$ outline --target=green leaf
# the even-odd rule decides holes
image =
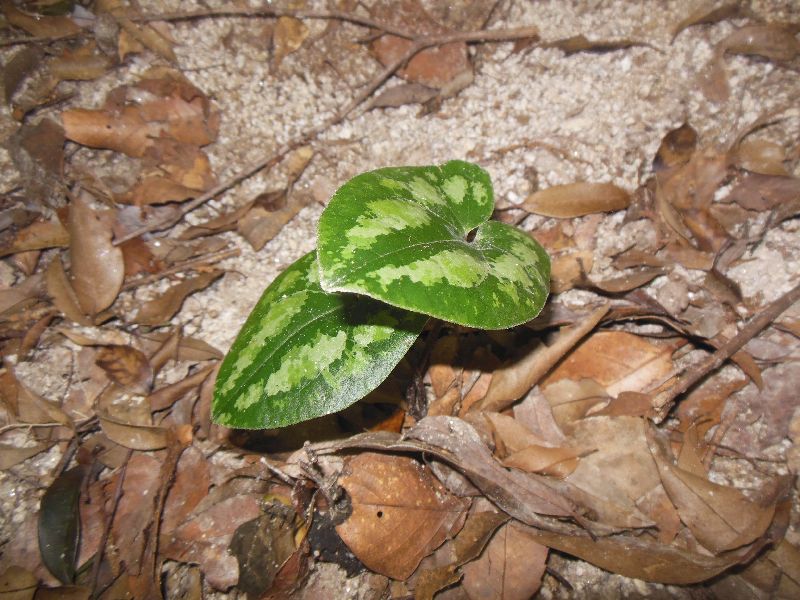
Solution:
[[[60,581],[65,584],[71,584],[75,577],[80,535],[80,522],[79,501],[82,485],[89,469],[85,466],[79,465],[59,475],[47,489],[41,500],[38,521],[38,538],[40,554],[47,569]]]
[[[550,260],[543,248],[525,232],[499,222],[489,221],[494,205],[492,185],[488,174],[477,165],[461,161],[452,161],[440,166],[384,168],[356,176],[336,192],[320,219],[318,249],[322,288],[328,291],[360,293],[405,309],[425,313],[457,324],[488,329],[508,328],[531,320],[541,311],[549,291]],[[474,229],[474,239],[467,239]]]
[[[300,259],[278,276],[266,290],[251,313],[222,364],[216,381],[212,414],[216,423],[235,428],[275,428],[289,425],[338,411],[354,403],[379,385],[399,362],[424,327],[427,317],[394,308],[366,297],[327,293],[320,288],[317,263],[313,251]]]

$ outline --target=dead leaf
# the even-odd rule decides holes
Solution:
[[[422,559],[462,527],[467,505],[464,501],[447,493],[426,467],[409,458],[372,453],[362,453],[347,461],[348,474],[340,477],[339,482],[348,492],[352,505],[352,512],[346,521],[336,527],[336,531],[354,554],[373,571],[401,580],[411,575]]]
[[[580,182],[570,184],[554,186],[534,193],[525,200],[520,206],[530,212],[541,215],[560,218],[569,218],[581,216],[593,213],[610,212],[626,208],[632,200],[629,193],[610,183],[594,183]]]
[[[163,518],[160,529],[160,535],[169,537],[173,532],[192,512],[207,495],[210,484],[210,468],[202,452],[194,446],[190,446],[181,455],[176,468],[174,481],[170,487],[164,506]]]
[[[795,32],[792,28],[776,23],[769,23],[763,24],[758,23],[746,25],[738,29],[721,41],[719,45],[726,52],[736,54],[757,55],[776,62],[785,62],[790,61],[800,54],[800,42],[796,37]]]
[[[608,304],[594,310],[579,324],[561,331],[556,341],[550,346],[538,345],[524,357],[511,365],[496,370],[486,395],[475,409],[485,411],[499,411],[523,396],[582,338],[593,329],[608,311]]]
[[[506,524],[496,532],[479,559],[465,565],[463,569],[464,576],[462,585],[470,600],[526,600],[534,596],[539,589],[545,570],[548,553],[548,548],[540,544],[526,526],[512,521]]]
[[[44,16],[40,15],[32,16],[17,9],[13,2],[5,1],[1,3],[3,12],[8,23],[25,31],[34,37],[53,38],[59,38],[73,35],[80,32],[81,28],[70,18],[65,16]]]
[[[518,469],[530,473],[539,473],[561,479],[565,478],[575,470],[578,464],[581,453],[572,448],[554,448],[537,445],[532,445],[508,455],[502,462],[504,466]]]
[[[542,393],[550,404],[554,418],[561,429],[567,433],[571,432],[574,423],[581,420],[591,412],[607,405],[609,401],[605,388],[592,378],[585,377],[577,380],[561,378],[553,382],[541,386]]]
[[[206,342],[198,338],[180,335],[178,340],[176,353],[173,358],[179,361],[185,361],[198,362],[223,358],[223,353]],[[143,348],[148,352],[154,351],[155,345],[162,345],[172,334],[169,332],[152,332],[141,336],[140,339]],[[156,366],[160,361],[153,356],[150,361]]]
[[[767,494],[761,503],[752,502],[737,489],[712,483],[706,479],[675,466],[664,448],[663,442],[653,438],[649,445],[651,453],[658,466],[658,473],[667,493],[679,512],[682,521],[692,532],[695,538],[705,547],[716,554],[745,546],[763,535],[772,521],[776,506],[774,494]]]
[[[432,88],[441,89],[465,72],[472,73],[472,66],[468,58],[466,44],[457,42],[423,50],[414,56],[397,74],[408,81],[419,83]],[[441,33],[447,31],[432,19],[418,0],[403,0],[399,2],[380,2],[372,6],[370,13],[373,18],[400,27],[409,28],[419,34]],[[381,63],[386,66],[398,60],[414,43],[410,40],[390,35],[383,35],[371,44],[371,48]]]
[[[109,378],[127,390],[133,393],[146,393],[152,385],[154,372],[146,356],[139,350],[127,345],[112,345],[100,347],[96,355],[96,363],[108,374]]]
[[[119,294],[124,278],[124,261],[121,249],[112,244],[113,237],[110,211],[99,211],[91,207],[87,195],[81,194],[73,199],[70,205],[68,225],[70,236],[71,283],[82,311],[90,315],[95,315],[110,306]]]
[[[659,267],[646,267],[635,270],[631,269],[626,273],[618,277],[614,277],[598,281],[591,280],[584,274],[579,282],[580,286],[592,289],[596,289],[609,294],[618,294],[626,292],[642,287],[654,279],[664,274],[665,270]]]
[[[0,247],[0,257],[21,252],[57,247],[65,247],[69,245],[70,237],[67,231],[58,220],[48,221],[38,220],[17,232],[13,239],[8,243]]]
[[[122,421],[98,410],[97,414],[101,428],[108,438],[119,445],[136,450],[156,450],[164,448],[168,445],[169,437],[169,432],[166,428],[149,425],[135,424]]]
[[[146,123],[138,107],[128,106],[115,113],[105,111],[75,108],[62,112],[62,121],[66,138],[85,146],[110,149],[135,157],[142,157],[147,149],[159,135],[161,127],[155,123]]]
[[[197,291],[204,289],[225,273],[219,270],[212,270],[183,281],[171,287],[158,297],[142,305],[133,319],[135,323],[154,327],[166,324],[180,309],[187,296]]]
[[[653,169],[657,171],[679,166],[687,163],[695,151],[697,146],[697,133],[687,122],[679,127],[668,132],[662,140],[653,162]]]
[[[570,290],[585,279],[585,273],[592,270],[594,257],[591,250],[562,253],[551,257],[551,293],[558,294]]]
[[[18,566],[9,566],[0,576],[0,596],[5,600],[33,600],[38,584],[38,579],[33,574]]]
[[[749,174],[741,179],[737,185],[732,189],[725,201],[735,202],[744,209],[759,211],[769,210],[788,203],[800,194],[800,178],[788,177],[780,177],[757,174]]]
[[[290,16],[282,16],[277,19],[273,32],[273,45],[274,59],[276,64],[280,64],[286,56],[298,50],[309,35],[309,28],[300,20]]]
[[[404,83],[387,89],[375,97],[369,104],[369,109],[380,108],[397,107],[409,104],[424,104],[433,98],[438,94],[437,90],[426,86],[420,83]]]
[[[177,382],[160,388],[148,396],[148,401],[153,411],[158,411],[167,409],[183,396],[201,386],[210,373],[215,368],[215,364],[205,367]]]
[[[583,52],[606,53],[630,48],[638,46],[651,46],[648,43],[625,39],[621,40],[589,40],[582,33],[571,37],[551,42],[540,44],[544,48],[556,48],[562,51],[568,56],[576,53]]]
[[[238,231],[252,246],[255,251],[261,250],[266,243],[277,235],[289,221],[295,217],[302,209],[313,201],[313,197],[309,194],[293,194],[288,200],[286,206],[275,211],[270,211],[255,204],[238,222],[237,227]]]
[[[45,54],[38,45],[28,45],[13,55],[13,56],[4,66],[2,77],[5,103],[10,106],[15,93],[22,83],[31,73],[35,71],[40,64]]]
[[[30,446],[24,446],[20,447],[18,443],[10,444],[0,444],[0,470],[6,470],[52,447],[56,442],[47,443],[36,443]]]
[[[735,150],[734,162],[737,167],[748,171],[765,175],[788,177],[789,175],[784,164],[787,159],[783,146],[771,141],[760,139],[748,139],[741,142]]]
[[[562,379],[578,380],[584,378],[590,378],[598,382],[610,396],[615,396],[624,391],[640,392],[652,384],[658,382],[672,371],[671,355],[676,350],[676,344],[655,344],[640,336],[621,331],[601,331],[593,334],[584,341],[567,356],[557,368],[542,381],[541,386],[545,388]]]
[[[212,504],[201,502],[195,509],[190,517],[177,527],[161,549],[165,557],[182,562],[193,562],[200,565],[208,583],[216,589],[225,590],[236,584],[239,574],[236,558],[229,553],[228,549],[233,534],[240,525],[256,518],[261,514],[260,506],[261,494],[238,494],[226,498],[218,499]]]
[[[701,24],[713,24],[728,19],[732,19],[742,15],[746,11],[739,1],[736,1],[723,4],[719,6],[715,7],[716,2],[705,2],[677,24],[674,28],[672,34],[672,41],[681,32],[690,27]]]
[[[10,312],[19,307],[30,303],[43,294],[45,281],[41,274],[35,274],[24,279],[21,283],[9,288],[0,288],[0,315]]]
[[[60,256],[55,256],[49,265],[45,274],[47,293],[52,299],[55,306],[65,317],[81,325],[92,325],[91,320],[87,318],[80,307],[77,296],[69,281],[63,267]]]

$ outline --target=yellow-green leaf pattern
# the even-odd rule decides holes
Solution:
[[[386,168],[358,175],[337,191],[320,219],[318,245],[321,287],[327,291],[363,294],[401,308],[427,314],[458,324],[489,329],[502,329],[529,321],[541,311],[549,291],[550,261],[544,249],[525,232],[499,222],[489,221],[494,205],[492,184],[488,174],[479,166],[461,161],[452,161],[440,166]]]
[[[395,308],[367,297],[324,292],[319,284],[317,263],[313,251],[297,261],[279,276],[266,290],[251,313],[222,364],[216,381],[212,414],[216,423],[235,428],[274,428],[293,424],[343,409],[367,394],[384,380],[410,347],[427,321],[427,316]]]

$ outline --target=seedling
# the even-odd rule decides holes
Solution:
[[[221,365],[214,390],[213,419],[224,426],[249,429],[282,427],[341,410],[368,394],[387,377],[414,342],[430,316],[454,323],[482,329],[505,329],[529,321],[540,313],[549,291],[550,260],[543,248],[525,232],[489,219],[494,207],[493,191],[489,175],[479,166],[459,160],[439,166],[385,168],[355,176],[336,192],[320,218],[317,250],[302,257],[277,277],[260,298]]]

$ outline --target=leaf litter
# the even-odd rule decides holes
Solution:
[[[574,170],[540,190],[532,186],[502,210],[542,225],[533,234],[554,256],[552,303],[538,321],[508,332],[486,335],[446,324],[425,334],[434,350],[420,377],[424,409],[412,413],[404,396],[387,385],[392,417],[367,404],[356,421],[343,415],[331,442],[331,419],[295,433],[294,452],[261,452],[274,432],[238,436],[209,422],[209,395],[221,353],[186,314],[187,298],[236,278],[234,257],[242,240],[272,261],[270,245],[333,191],[317,174],[326,162],[346,161],[348,141],[300,136],[270,160],[271,182],[248,186],[237,204],[221,203],[182,224],[178,219],[202,195],[237,184],[214,150],[237,116],[225,114],[182,65],[179,29],[116,1],[103,1],[85,15],[35,15],[4,2],[5,21],[17,32],[43,39],[4,54],[5,103],[17,123],[11,152],[21,192],[3,194],[0,336],[4,358],[0,466],[12,478],[55,450],[62,459],[42,473],[36,508],[22,516],[20,532],[7,542],[0,560],[4,588],[64,596],[145,597],[178,586],[171,564],[186,570],[194,596],[235,588],[253,597],[283,597],[311,590],[331,553],[317,545],[337,538],[354,574],[372,572],[372,591],[400,588],[413,597],[528,598],[543,587],[563,598],[556,550],[626,577],[675,585],[702,583],[715,598],[734,585],[781,598],[797,594],[796,494],[787,473],[797,473],[796,308],[749,328],[777,296],[741,286],[743,269],[774,245],[772,232],[797,225],[797,147],[774,132],[797,117],[791,110],[758,116],[725,143],[711,143],[706,126],[680,119],[650,148],[636,189]],[[373,4],[358,16],[382,28],[348,29],[346,13],[327,13],[328,30],[299,10],[269,13],[271,65],[281,77],[319,61],[334,70],[364,43],[361,59],[374,61],[401,78],[372,88],[360,100],[375,113],[422,103],[420,118],[447,118],[444,100],[470,88],[491,57],[479,36],[429,46],[399,62],[421,37],[480,30],[503,13],[465,0],[463,16],[411,1]],[[705,67],[698,65],[699,87],[711,102],[726,102],[740,81],[729,76],[739,60],[783,70],[797,66],[797,26],[773,19],[759,20],[737,2],[702,6],[656,33],[643,30],[602,37],[577,30],[520,34],[513,54],[540,57],[557,48],[561,61],[652,52],[716,27],[725,27]],[[101,81],[135,57],[153,66],[85,102],[80,82]],[[39,385],[32,369],[54,351],[73,356],[61,389]],[[165,216],[174,221],[160,235],[130,233]],[[315,56],[320,46],[347,37],[330,57]],[[326,537],[305,534],[327,521]],[[561,146],[539,140],[530,151]],[[103,169],[103,159],[124,168]],[[622,245],[602,239],[610,232]]]

